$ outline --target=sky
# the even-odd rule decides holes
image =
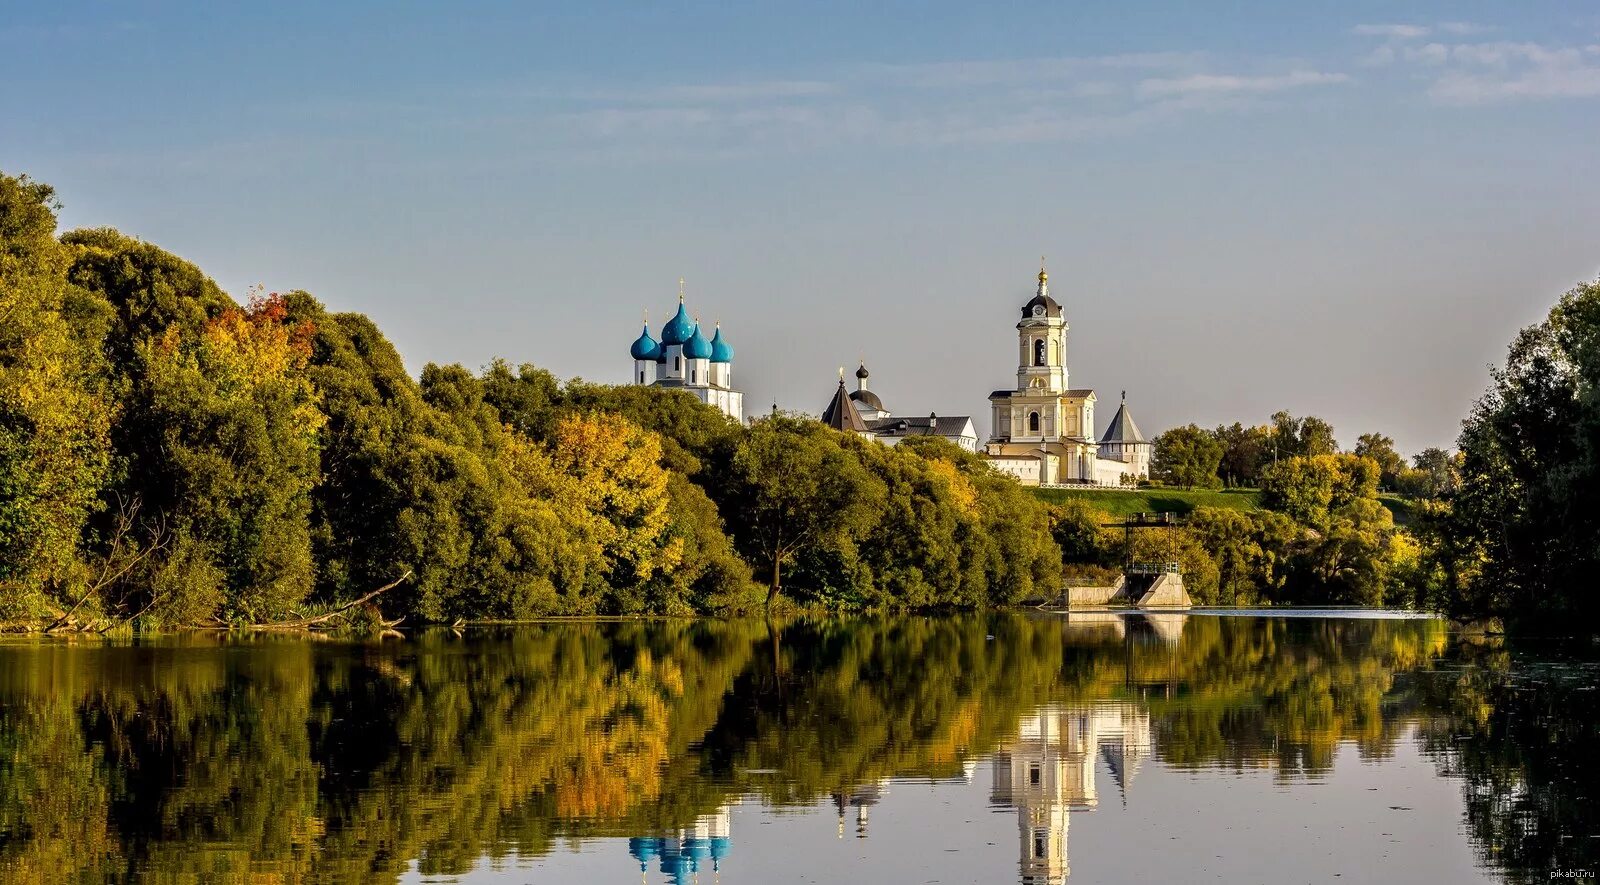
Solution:
[[[1539,320],[1563,291],[1600,273],[1600,11],[1595,3],[859,3],[771,4],[29,3],[0,0],[0,170],[55,184],[64,228],[111,225],[192,260],[230,291],[307,289],[332,308],[371,315],[418,373],[425,363],[532,362],[566,378],[625,383],[644,310],[657,331],[685,278],[690,312],[723,325],[748,411],[823,409],[841,367],[866,359],[875,389],[896,414],[971,414],[986,433],[989,391],[1015,385],[1015,324],[1043,257],[1068,318],[1070,383],[1098,389],[1102,430],[1122,389],[1147,436],[1179,424],[1259,423],[1278,408],[1330,419],[1345,446],[1369,430],[1390,434],[1404,453],[1450,443],[1516,329]]]

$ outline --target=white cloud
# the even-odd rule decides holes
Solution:
[[[1427,36],[1431,33],[1430,27],[1412,24],[1362,24],[1354,27],[1351,32],[1360,36],[1371,36],[1402,40],[1409,39],[1415,39]]]
[[[1461,21],[1441,22],[1437,27],[1439,32],[1457,36],[1465,36],[1484,33],[1494,30],[1493,28],[1485,25]]]
[[[1300,70],[1281,75],[1253,76],[1195,74],[1173,79],[1147,79],[1139,84],[1139,93],[1146,97],[1163,97],[1193,95],[1259,94],[1279,92],[1307,86],[1338,84],[1348,82],[1350,78],[1346,74],[1304,70]]]
[[[1379,48],[1388,51],[1382,61],[1404,63],[1428,72],[1428,95],[1440,104],[1467,105],[1513,100],[1600,97],[1600,45],[1561,46],[1529,42],[1500,41],[1471,43],[1434,42]],[[1370,54],[1368,60],[1380,61]]]
[[[1507,100],[1600,97],[1600,45],[1577,47],[1552,47],[1531,43],[1460,44],[1449,48],[1447,67],[1429,88],[1430,97],[1447,104],[1477,104]]]

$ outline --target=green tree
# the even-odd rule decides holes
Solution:
[[[150,601],[176,623],[195,623],[220,613],[225,617],[258,620],[281,616],[311,592],[314,579],[310,537],[311,492],[318,475],[318,433],[325,420],[313,387],[302,371],[310,353],[309,330],[289,328],[282,300],[273,296],[253,303],[248,311],[230,310],[206,324],[197,337],[187,341],[176,325],[139,349],[140,360],[146,368],[144,419],[162,428],[159,447],[142,459],[141,468],[170,491],[163,511],[174,533],[176,554],[161,561],[161,569],[181,569],[181,574],[154,578],[176,592]]]
[[[1224,485],[1231,487],[1256,487],[1259,483],[1261,470],[1272,462],[1272,430],[1266,426],[1246,427],[1237,422],[1230,426],[1219,426],[1212,434],[1223,445],[1223,453],[1219,462],[1218,473]]]
[[[1157,479],[1185,488],[1208,488],[1220,485],[1217,469],[1224,452],[1223,445],[1211,434],[1196,425],[1191,424],[1169,430],[1159,435],[1154,442],[1152,473]]]
[[[1336,454],[1339,450],[1332,425],[1322,419],[1312,416],[1297,418],[1286,411],[1279,411],[1271,416],[1270,422],[1272,441],[1277,459],[1296,456],[1307,457]]]
[[[1284,512],[1299,522],[1317,528],[1328,526],[1336,509],[1361,499],[1375,499],[1377,491],[1378,469],[1376,462],[1353,455],[1320,455],[1307,457],[1298,456],[1285,460],[1264,472],[1262,486],[1264,506]]]
[[[735,539],[762,575],[769,577],[767,603],[775,602],[781,590],[782,566],[819,548],[852,540],[868,531],[885,494],[883,484],[865,471],[844,437],[813,420],[778,416],[757,421],[739,442],[732,459],[721,505],[735,528]]]
[[[1460,568],[1477,576],[1450,604],[1457,611],[1518,617],[1560,616],[1581,621],[1600,612],[1600,597],[1588,591],[1600,554],[1600,514],[1592,504],[1600,495],[1600,459],[1593,442],[1600,437],[1600,282],[1584,283],[1564,295],[1544,322],[1521,331],[1511,345],[1505,365],[1494,371],[1491,385],[1466,420],[1458,443],[1462,452],[1459,489],[1450,494],[1455,523],[1451,533],[1482,552],[1483,569]],[[1445,458],[1429,457],[1443,475]],[[1470,561],[1480,555],[1463,551]]]
[[[111,462],[109,431],[114,411],[103,385],[104,362],[98,350],[98,338],[108,318],[102,303],[66,281],[70,252],[55,239],[54,191],[46,185],[0,173],[0,618],[50,616],[68,609],[90,578],[84,558],[83,536],[109,477]]]
[[[1377,433],[1361,434],[1351,453],[1371,459],[1378,464],[1380,470],[1379,483],[1386,490],[1397,490],[1400,486],[1400,478],[1406,467],[1405,460],[1395,451],[1393,439],[1385,435]]]

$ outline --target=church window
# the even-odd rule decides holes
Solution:
[[[691,383],[698,383],[698,374],[697,370],[691,370]]]
[[[1040,859],[1046,857],[1048,849],[1048,830],[1035,830],[1033,842],[1033,858]]]
[[[681,356],[677,356],[679,357],[674,357],[674,372],[681,372],[682,366],[682,361]]]
[[[644,375],[645,373],[641,370],[639,374],[639,383],[642,384],[644,383]]]
[[[1040,419],[1039,412],[1029,412],[1028,423],[1028,428],[1030,432],[1038,433],[1040,426]]]
[[[1044,366],[1047,364],[1046,357],[1046,342],[1042,339],[1036,339],[1034,350],[1034,366]]]
[[[1029,772],[1029,779],[1030,785],[1037,786],[1041,784],[1041,771],[1038,764],[1030,765]]]

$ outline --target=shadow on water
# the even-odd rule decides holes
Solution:
[[[1379,761],[1415,740],[1443,775],[1461,779],[1463,819],[1481,863],[1513,881],[1544,881],[1550,869],[1599,869],[1600,695],[1593,663],[1575,657],[1451,639],[1440,621],[1093,614],[1048,617],[993,613],[945,617],[770,624],[738,621],[566,624],[428,634],[385,644],[201,637],[103,645],[0,645],[0,879],[21,881],[254,880],[366,882],[469,872],[484,858],[540,857],[563,843],[615,839],[645,870],[675,882],[718,871],[736,846],[729,809],[744,801],[775,809],[834,807],[839,831],[866,835],[870,813],[891,780],[970,784],[979,765],[989,772],[991,804],[1017,816],[1017,875],[1029,882],[1066,878],[1066,815],[1099,805],[1093,767],[1105,765],[1119,790],[1149,760],[1173,769],[1270,770],[1279,781],[1328,775],[1342,746]]]

